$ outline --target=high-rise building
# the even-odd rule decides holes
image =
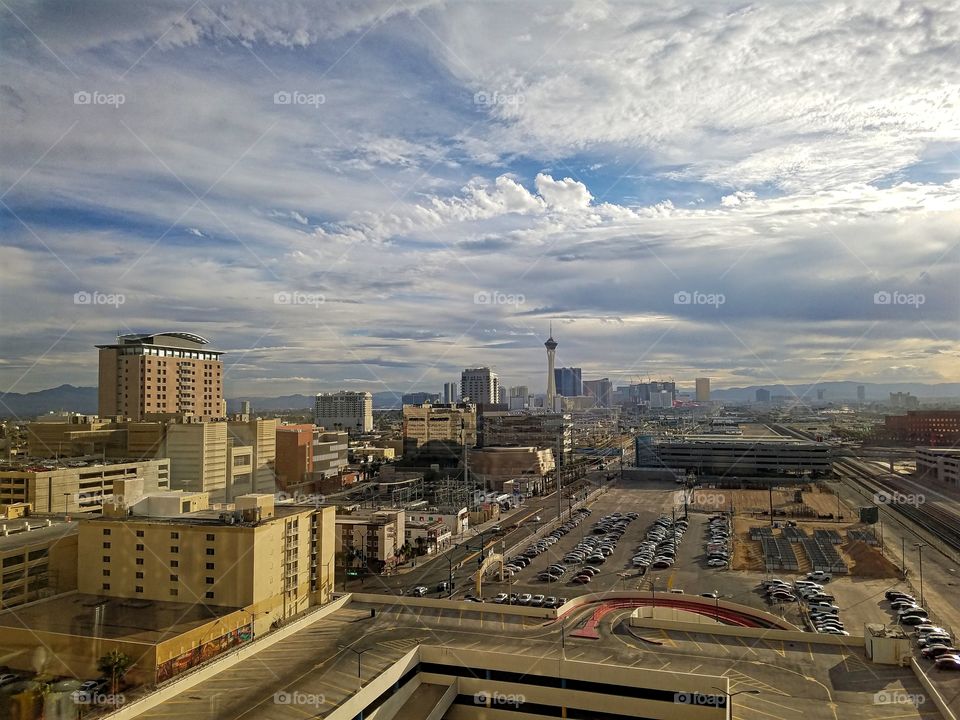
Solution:
[[[402,406],[404,443],[414,449],[432,441],[451,442],[472,447],[477,443],[477,407],[470,403],[459,403],[448,405],[419,404]]]
[[[117,516],[84,519],[79,526],[78,554],[86,564],[78,579],[80,593],[158,602],[178,601],[246,610],[253,618],[256,633],[266,632],[272,623],[297,615],[313,605],[328,601],[333,590],[335,539],[335,509],[331,506],[275,505],[273,494],[236,497],[236,511],[225,513],[201,504],[197,510],[180,513],[180,502],[173,503],[177,514],[163,517],[139,515],[129,511]]]
[[[99,378],[98,397],[100,417],[123,416],[136,420],[153,413],[194,415],[204,418],[222,417],[222,352],[207,348],[208,341],[199,335],[183,332],[120,335],[115,344],[99,345]]]
[[[234,445],[250,446],[253,450],[252,457],[252,473],[253,487],[247,492],[272,493],[276,492],[275,471],[277,419],[254,419],[250,420],[228,420],[228,435]]]
[[[582,369],[575,367],[562,367],[554,369],[555,384],[557,394],[567,397],[581,396],[582,392]]]
[[[461,398],[475,404],[496,404],[499,400],[499,378],[489,367],[469,368],[463,371],[461,377]]]
[[[857,394],[857,400],[860,402],[864,402],[866,399],[866,389],[864,385],[859,385],[856,390]]]
[[[332,393],[318,393],[316,398],[314,423],[329,430],[345,431],[353,435],[373,431],[372,396],[371,392],[339,391]]]
[[[613,388],[611,381],[607,378],[589,381],[583,381],[582,385],[583,389],[583,395],[593,397],[596,401],[597,406],[606,408],[611,407]]]
[[[755,401],[758,403],[769,403],[771,398],[771,394],[769,390],[762,388],[758,388],[755,393]]]
[[[412,393],[406,393],[401,396],[401,401],[403,405],[410,404],[435,403],[440,403],[440,394],[436,393],[420,392],[414,392]]]
[[[547,399],[547,405],[552,408],[557,394],[555,371],[555,354],[558,343],[552,338],[552,326],[548,340],[544,343],[547,353],[547,389],[546,393]]]
[[[443,403],[448,405],[457,403],[460,399],[458,392],[458,384],[455,382],[444,383],[443,390]]]
[[[710,378],[695,378],[695,400],[698,402],[709,402],[710,398]]]

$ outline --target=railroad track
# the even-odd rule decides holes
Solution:
[[[916,504],[889,502],[886,506],[897,511],[901,515],[922,528],[955,551],[960,551],[960,517],[943,508],[928,503]],[[883,493],[892,498],[909,494],[872,468],[864,467],[862,462],[853,458],[839,458],[834,461],[835,468],[841,469],[847,478],[871,494]],[[779,425],[774,425],[777,431],[807,440],[814,440],[813,435]]]

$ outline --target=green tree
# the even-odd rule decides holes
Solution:
[[[111,680],[111,693],[116,694],[118,691],[118,685],[125,675],[133,663],[130,657],[118,650],[112,650],[100,658],[97,665],[98,671]]]

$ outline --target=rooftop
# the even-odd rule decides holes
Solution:
[[[233,613],[240,608],[206,605],[201,602],[163,602],[140,599],[111,598],[77,593],[70,593],[0,612],[0,628],[25,628],[35,632],[51,632],[92,637],[96,633],[99,637],[147,643],[155,643],[172,638],[217,618]],[[97,608],[103,608],[98,615]]]
[[[33,517],[14,520],[0,520],[0,524],[10,535],[0,535],[0,552],[4,552],[39,542],[56,540],[76,532],[77,528],[77,522],[51,521],[51,525],[47,525],[47,520]],[[27,530],[28,525],[31,529]]]

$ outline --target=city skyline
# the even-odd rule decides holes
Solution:
[[[277,395],[329,387],[439,387],[465,367],[486,363],[514,384],[542,384],[542,345],[551,319],[562,342],[556,363],[583,368],[585,377],[711,376],[714,387],[837,380],[943,382],[960,380],[956,226],[960,211],[955,108],[960,96],[957,67],[937,59],[960,20],[951,4],[930,2],[922,14],[857,2],[838,14],[830,6],[750,8],[728,3],[650,9],[603,3],[504,11],[480,4],[372,3],[347,11],[291,2],[289,14],[240,3],[229,12],[175,3],[152,6],[140,17],[103,2],[86,4],[82,20],[44,4],[21,3],[0,22],[6,44],[1,223],[4,235],[0,391],[27,392],[66,383],[93,385],[89,348],[119,333],[185,331],[215,338],[224,356],[227,395]]]

